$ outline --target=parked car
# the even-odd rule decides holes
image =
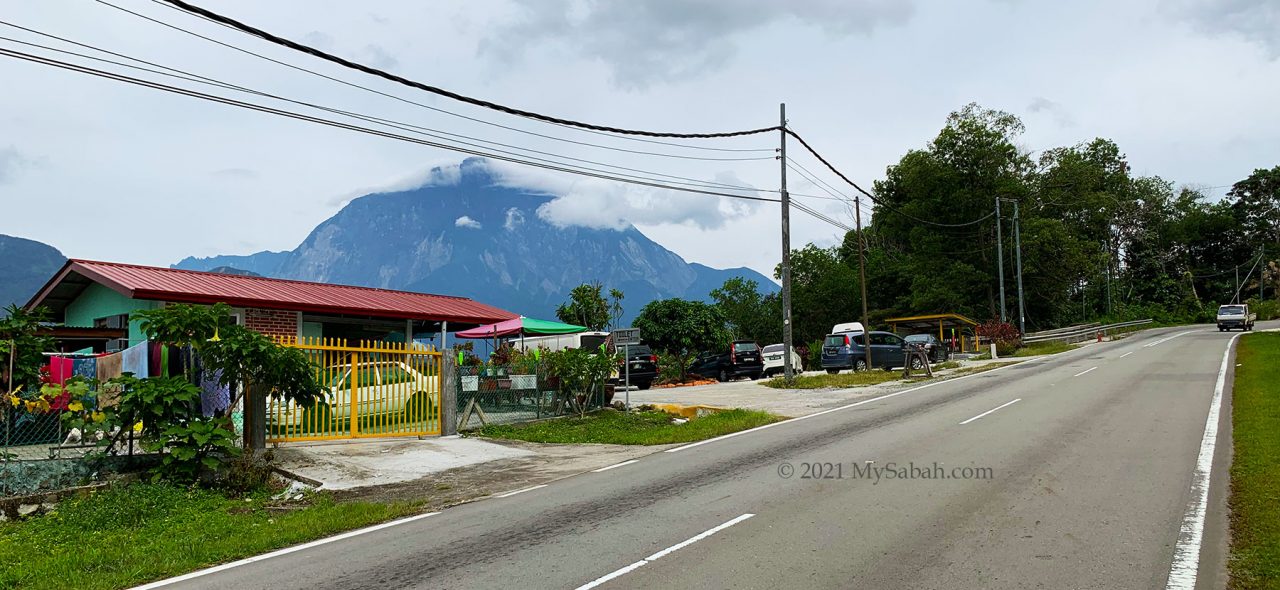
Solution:
[[[721,382],[740,377],[749,377],[754,380],[759,378],[763,375],[764,367],[759,345],[753,341],[738,340],[730,343],[727,350],[723,352],[705,352],[696,357],[689,372],[702,376],[716,379]]]
[[[630,384],[642,390],[649,389],[659,373],[656,356],[649,346],[643,345],[630,346],[627,350],[627,358],[624,362],[621,357],[623,351],[619,350],[618,373],[617,381],[618,385],[622,385],[628,377],[628,370]]]
[[[905,342],[913,344],[922,345],[933,363],[945,362],[949,357],[951,353],[949,344],[939,339],[934,335],[930,334],[915,334],[904,337]]]
[[[866,340],[870,339],[871,359],[871,366],[889,370],[902,367],[905,354],[906,340],[890,332],[873,331],[868,334],[860,332],[851,332],[828,335],[824,340],[822,352],[822,367],[830,374],[835,374],[844,369],[859,371],[867,370],[866,351]],[[923,368],[923,364],[918,358],[913,360],[913,369]]]
[[[1216,320],[1219,331],[1227,331],[1235,328],[1239,328],[1243,331],[1248,331],[1252,330],[1257,314],[1251,313],[1247,305],[1243,304],[1230,304],[1228,305],[1223,305],[1218,308]]]
[[[425,375],[420,368],[401,362],[359,363],[355,386],[358,393],[355,408],[359,416],[387,415],[389,423],[399,423],[401,419],[412,422],[433,419],[436,411],[437,379]],[[335,420],[346,428],[345,422],[351,417],[352,403],[351,365],[326,368],[324,374],[325,390],[313,404],[303,407],[295,402],[272,398],[268,402],[266,423],[271,430],[283,427],[317,429],[333,429]]]
[[[762,348],[764,377],[784,373],[784,344],[773,344]],[[803,360],[801,356],[797,354],[793,346],[791,350],[791,364],[793,372],[797,374],[803,372]]]

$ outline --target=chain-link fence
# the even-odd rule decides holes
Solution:
[[[543,370],[522,370],[509,366],[461,366],[456,368],[456,407],[459,431],[478,427],[484,424],[506,424],[530,421],[570,414],[583,404],[589,410],[598,409],[611,403],[612,387],[607,385],[587,396],[574,396],[561,392],[556,378],[550,376]]]

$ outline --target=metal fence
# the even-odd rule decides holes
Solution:
[[[313,339],[281,338],[279,344],[303,351],[316,367],[317,377],[325,390],[320,399],[308,404],[300,404],[280,399],[271,399],[267,404],[266,441],[272,443],[296,441],[441,434],[441,352],[411,344],[364,340],[354,347],[339,339]]]
[[[612,388],[608,386],[578,400],[570,400],[568,396],[560,391],[554,378],[550,378],[544,369],[506,366],[481,365],[477,366],[460,366],[456,368],[456,413],[459,430],[478,427],[485,424],[506,424],[524,422],[565,415],[572,413],[571,402],[576,401],[587,406],[588,410],[601,408],[611,402]]]
[[[1117,330],[1151,323],[1153,319],[1146,319],[1103,325],[1096,323],[1085,324],[1026,334],[1022,339],[1023,343],[1031,343],[1053,341],[1075,342],[1084,340],[1094,337],[1100,332],[1105,333]]]

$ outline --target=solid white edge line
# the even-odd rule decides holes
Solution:
[[[1072,376],[1074,377],[1078,377],[1088,373],[1098,368],[1098,366],[1095,366],[1076,374]]]
[[[637,562],[628,565],[578,587],[574,590],[588,590],[639,568],[678,550],[704,539],[714,534],[755,516],[751,513],[746,513],[679,543],[657,552]]]
[[[1013,363],[985,371],[932,382],[916,387],[868,399],[806,415],[768,424],[750,429],[736,432],[670,449],[663,452],[670,453],[677,452],[722,440],[786,424],[790,424],[831,413],[844,410],[879,401],[946,383],[950,383],[978,376],[985,375],[1029,361],[1018,361]]]
[[[1017,398],[971,418],[970,418],[958,424],[960,425],[964,425],[986,416],[996,411],[1020,401],[1021,401],[1021,398]]]
[[[1222,359],[1190,488],[1191,498],[1181,524],[1169,575],[1166,586],[1166,590],[1193,590],[1196,585],[1204,526],[1207,508],[1211,473],[1216,445],[1219,417],[1232,347],[1241,334],[1236,334],[1229,341]]]
[[[498,498],[505,498],[526,492],[531,491],[542,488],[547,487],[547,483],[533,486],[499,494],[498,494],[493,497]]]
[[[178,576],[144,584],[131,590],[149,590],[162,587],[264,560],[273,558],[365,534],[426,518],[440,514],[440,512],[432,512],[412,516],[364,528],[351,531],[247,558]]]
[[[638,459],[634,459],[604,467],[597,469],[591,471],[594,473],[598,473],[636,463],[638,462]]]

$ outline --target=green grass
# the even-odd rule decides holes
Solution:
[[[836,374],[804,375],[796,376],[791,384],[787,384],[784,378],[780,377],[771,379],[762,383],[765,386],[778,389],[811,389],[863,387],[901,379],[901,369],[893,371],[886,371],[880,370],[852,372],[843,372]]]
[[[673,424],[671,415],[658,411],[636,411],[628,413],[611,410],[600,411],[581,418],[571,417],[517,425],[490,425],[477,430],[477,434],[486,437],[545,443],[590,443],[648,445],[694,442],[775,422],[783,418],[762,411],[733,409],[692,419],[683,424]]]
[[[1230,511],[1231,517],[1230,587],[1236,589],[1280,588],[1280,334],[1254,334],[1240,339],[1237,350],[1235,378],[1232,397],[1234,458],[1231,468]]]
[[[1012,357],[1025,357],[1041,355],[1055,354],[1071,350],[1077,347],[1067,343],[1058,341],[1047,341],[1037,343],[1029,344],[1016,350]]]
[[[232,499],[214,491],[139,483],[118,486],[60,503],[54,513],[24,521],[0,523],[0,588],[93,590],[123,588],[292,545],[417,512],[412,504],[335,503],[323,495],[314,496],[308,504],[277,511],[268,510],[269,500],[265,492],[246,499]]]

